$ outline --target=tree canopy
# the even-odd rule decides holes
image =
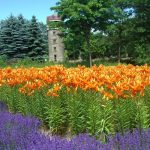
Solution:
[[[148,56],[150,56],[150,26],[149,28],[150,20],[149,16],[150,12],[150,5],[149,0],[116,0],[112,1],[106,0],[81,0],[83,1],[77,0],[60,0],[55,6],[50,9],[55,10],[62,19],[63,23],[63,31],[65,31],[64,38],[66,49],[71,52],[67,54],[75,54],[77,55],[84,54],[84,57],[88,51],[89,57],[89,62],[90,66],[92,65],[91,60],[93,54],[94,58],[97,52],[97,56],[110,57],[112,56],[117,58],[119,63],[122,57],[129,57],[135,63],[150,63],[150,60]],[[80,49],[81,53],[78,53]],[[103,52],[103,55],[99,54]],[[77,43],[81,43],[80,45]]]
[[[60,2],[58,2],[56,7],[51,8],[51,9],[56,11],[61,17],[64,22],[64,26],[66,29],[69,28],[75,32],[73,33],[77,36],[81,34],[83,36],[86,43],[89,55],[89,63],[90,67],[92,64],[92,60],[91,62],[92,57],[91,44],[90,46],[91,33],[92,29],[98,30],[102,30],[106,25],[112,17],[112,3],[108,0],[85,0],[81,1],[77,0],[69,0],[71,1],[65,0],[60,0]]]

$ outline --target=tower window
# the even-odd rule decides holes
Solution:
[[[57,55],[54,55],[54,61],[57,61]]]
[[[58,52],[57,51],[56,47],[53,48],[54,52]]]
[[[56,44],[56,39],[53,39],[53,44]]]
[[[56,31],[53,31],[53,35],[56,35]]]

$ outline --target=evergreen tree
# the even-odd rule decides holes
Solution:
[[[3,23],[5,22],[1,21],[0,24],[0,54],[2,57],[2,35]]]
[[[12,15],[4,22],[3,23],[3,24],[1,28],[1,38],[0,36],[1,40],[0,39],[1,43],[1,46],[0,46],[2,50],[1,53],[3,55],[7,55],[8,58],[10,58],[14,56],[16,52],[15,45],[14,46],[13,36],[15,28],[16,22],[16,18]]]
[[[29,35],[28,39],[29,49],[28,56],[35,60],[36,59],[42,59],[44,54],[45,54],[46,50],[45,51],[46,46],[43,39],[41,31],[40,31],[38,23],[35,16],[33,16],[30,23],[29,28]]]
[[[47,26],[41,22],[37,23],[40,25],[38,25],[40,30],[41,35],[43,38],[43,39],[45,46],[44,55],[47,55],[48,57],[48,39]]]
[[[6,55],[9,59],[12,58],[23,58],[23,50],[26,50],[28,48],[26,44],[27,44],[28,37],[26,35],[26,39],[22,34],[22,32],[25,36],[27,33],[24,29],[23,26],[23,22],[19,21],[20,20],[12,15],[9,18],[4,21],[3,22],[1,28],[0,39],[1,55]],[[24,21],[23,17],[20,14],[20,17],[22,17],[22,21]]]
[[[16,56],[18,58],[22,58],[26,57],[26,55],[28,51],[28,46],[29,48],[28,43],[28,36],[29,32],[28,34],[27,22],[21,14],[17,17],[18,21],[16,26],[16,30],[14,34],[14,40],[16,44],[17,53]]]
[[[40,59],[44,57],[44,54],[47,54],[48,50],[46,25],[37,22],[35,17],[33,17],[31,21],[24,19],[25,18],[21,15],[17,16],[19,17],[13,17],[15,16],[11,15],[7,19],[0,22],[0,55],[3,56],[3,55],[7,56],[8,59],[17,58],[17,59],[20,58],[31,57],[34,59]]]

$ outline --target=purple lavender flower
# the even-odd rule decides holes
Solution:
[[[108,141],[107,143],[103,143],[88,134],[80,134],[73,137],[69,140],[56,136],[47,136],[41,133],[40,133],[38,129],[41,124],[41,122],[37,119],[33,117],[25,117],[20,114],[15,114],[15,115],[8,112],[4,111],[0,112],[0,150],[149,150],[150,148],[150,129],[144,130],[140,132],[136,129],[132,132],[129,131],[124,134],[124,136],[119,133],[113,136],[113,135],[109,136]]]

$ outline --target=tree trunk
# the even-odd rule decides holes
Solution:
[[[89,53],[89,67],[92,67],[92,56],[90,50]]]
[[[121,54],[122,40],[122,33],[123,31],[122,26],[123,25],[119,26],[119,41],[118,45],[119,43],[118,50],[118,62],[120,65],[121,59]]]
[[[86,40],[87,42],[87,46],[89,57],[89,67],[92,67],[92,53],[90,47],[91,49],[90,42],[90,35],[88,35]]]
[[[118,63],[120,63],[121,59],[121,47],[119,42],[118,53]]]

